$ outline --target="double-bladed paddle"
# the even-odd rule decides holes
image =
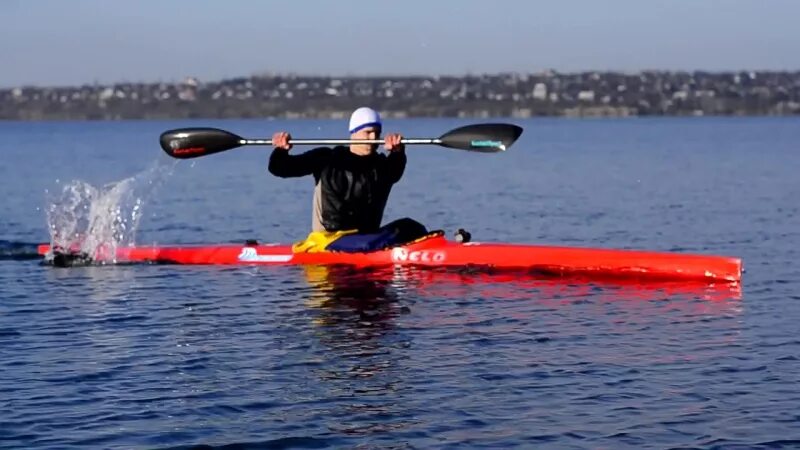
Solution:
[[[163,150],[172,157],[182,159],[194,158],[221,152],[247,145],[272,145],[272,139],[245,139],[233,133],[215,128],[183,128],[166,131],[160,135],[160,143]],[[519,137],[524,129],[516,125],[499,123],[486,123],[463,126],[452,130],[437,138],[417,139],[401,139],[402,143],[408,145],[437,145],[449,148],[488,153],[506,151]],[[288,142],[293,145],[338,145],[361,144],[384,144],[384,139],[366,140],[340,139],[292,139]]]

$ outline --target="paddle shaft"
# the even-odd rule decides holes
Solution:
[[[362,144],[384,144],[386,140],[380,139],[364,139],[360,140],[348,139],[292,139],[287,142],[291,145],[339,145]],[[437,138],[428,138],[424,139],[401,139],[401,144],[412,145],[423,145],[440,144],[441,140]],[[272,145],[272,139],[240,139],[238,145]]]

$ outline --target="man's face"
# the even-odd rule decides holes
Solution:
[[[351,139],[380,139],[381,131],[379,127],[373,127],[366,127],[359,130],[354,133],[351,133]],[[353,144],[349,147],[353,153],[364,155],[365,154],[369,154],[377,150],[378,144]]]

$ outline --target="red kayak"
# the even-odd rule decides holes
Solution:
[[[442,236],[435,236],[414,243],[383,250],[365,253],[335,252],[293,253],[290,245],[250,244],[189,245],[181,246],[149,246],[117,248],[115,256],[99,254],[93,256],[94,261],[123,263],[143,262],[196,265],[329,265],[342,264],[363,267],[402,265],[438,267],[481,267],[503,269],[522,269],[549,275],[584,275],[593,277],[632,278],[656,280],[696,280],[738,282],[741,277],[741,260],[733,257],[680,253],[553,246],[473,242],[461,243],[449,240]],[[50,251],[50,245],[39,245],[39,255],[47,255]]]

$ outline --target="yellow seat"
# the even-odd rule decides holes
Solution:
[[[312,231],[305,240],[296,242],[292,246],[292,251],[295,253],[312,253],[325,252],[328,245],[344,235],[353,234],[357,232],[357,230],[343,230],[334,232],[322,231]]]

